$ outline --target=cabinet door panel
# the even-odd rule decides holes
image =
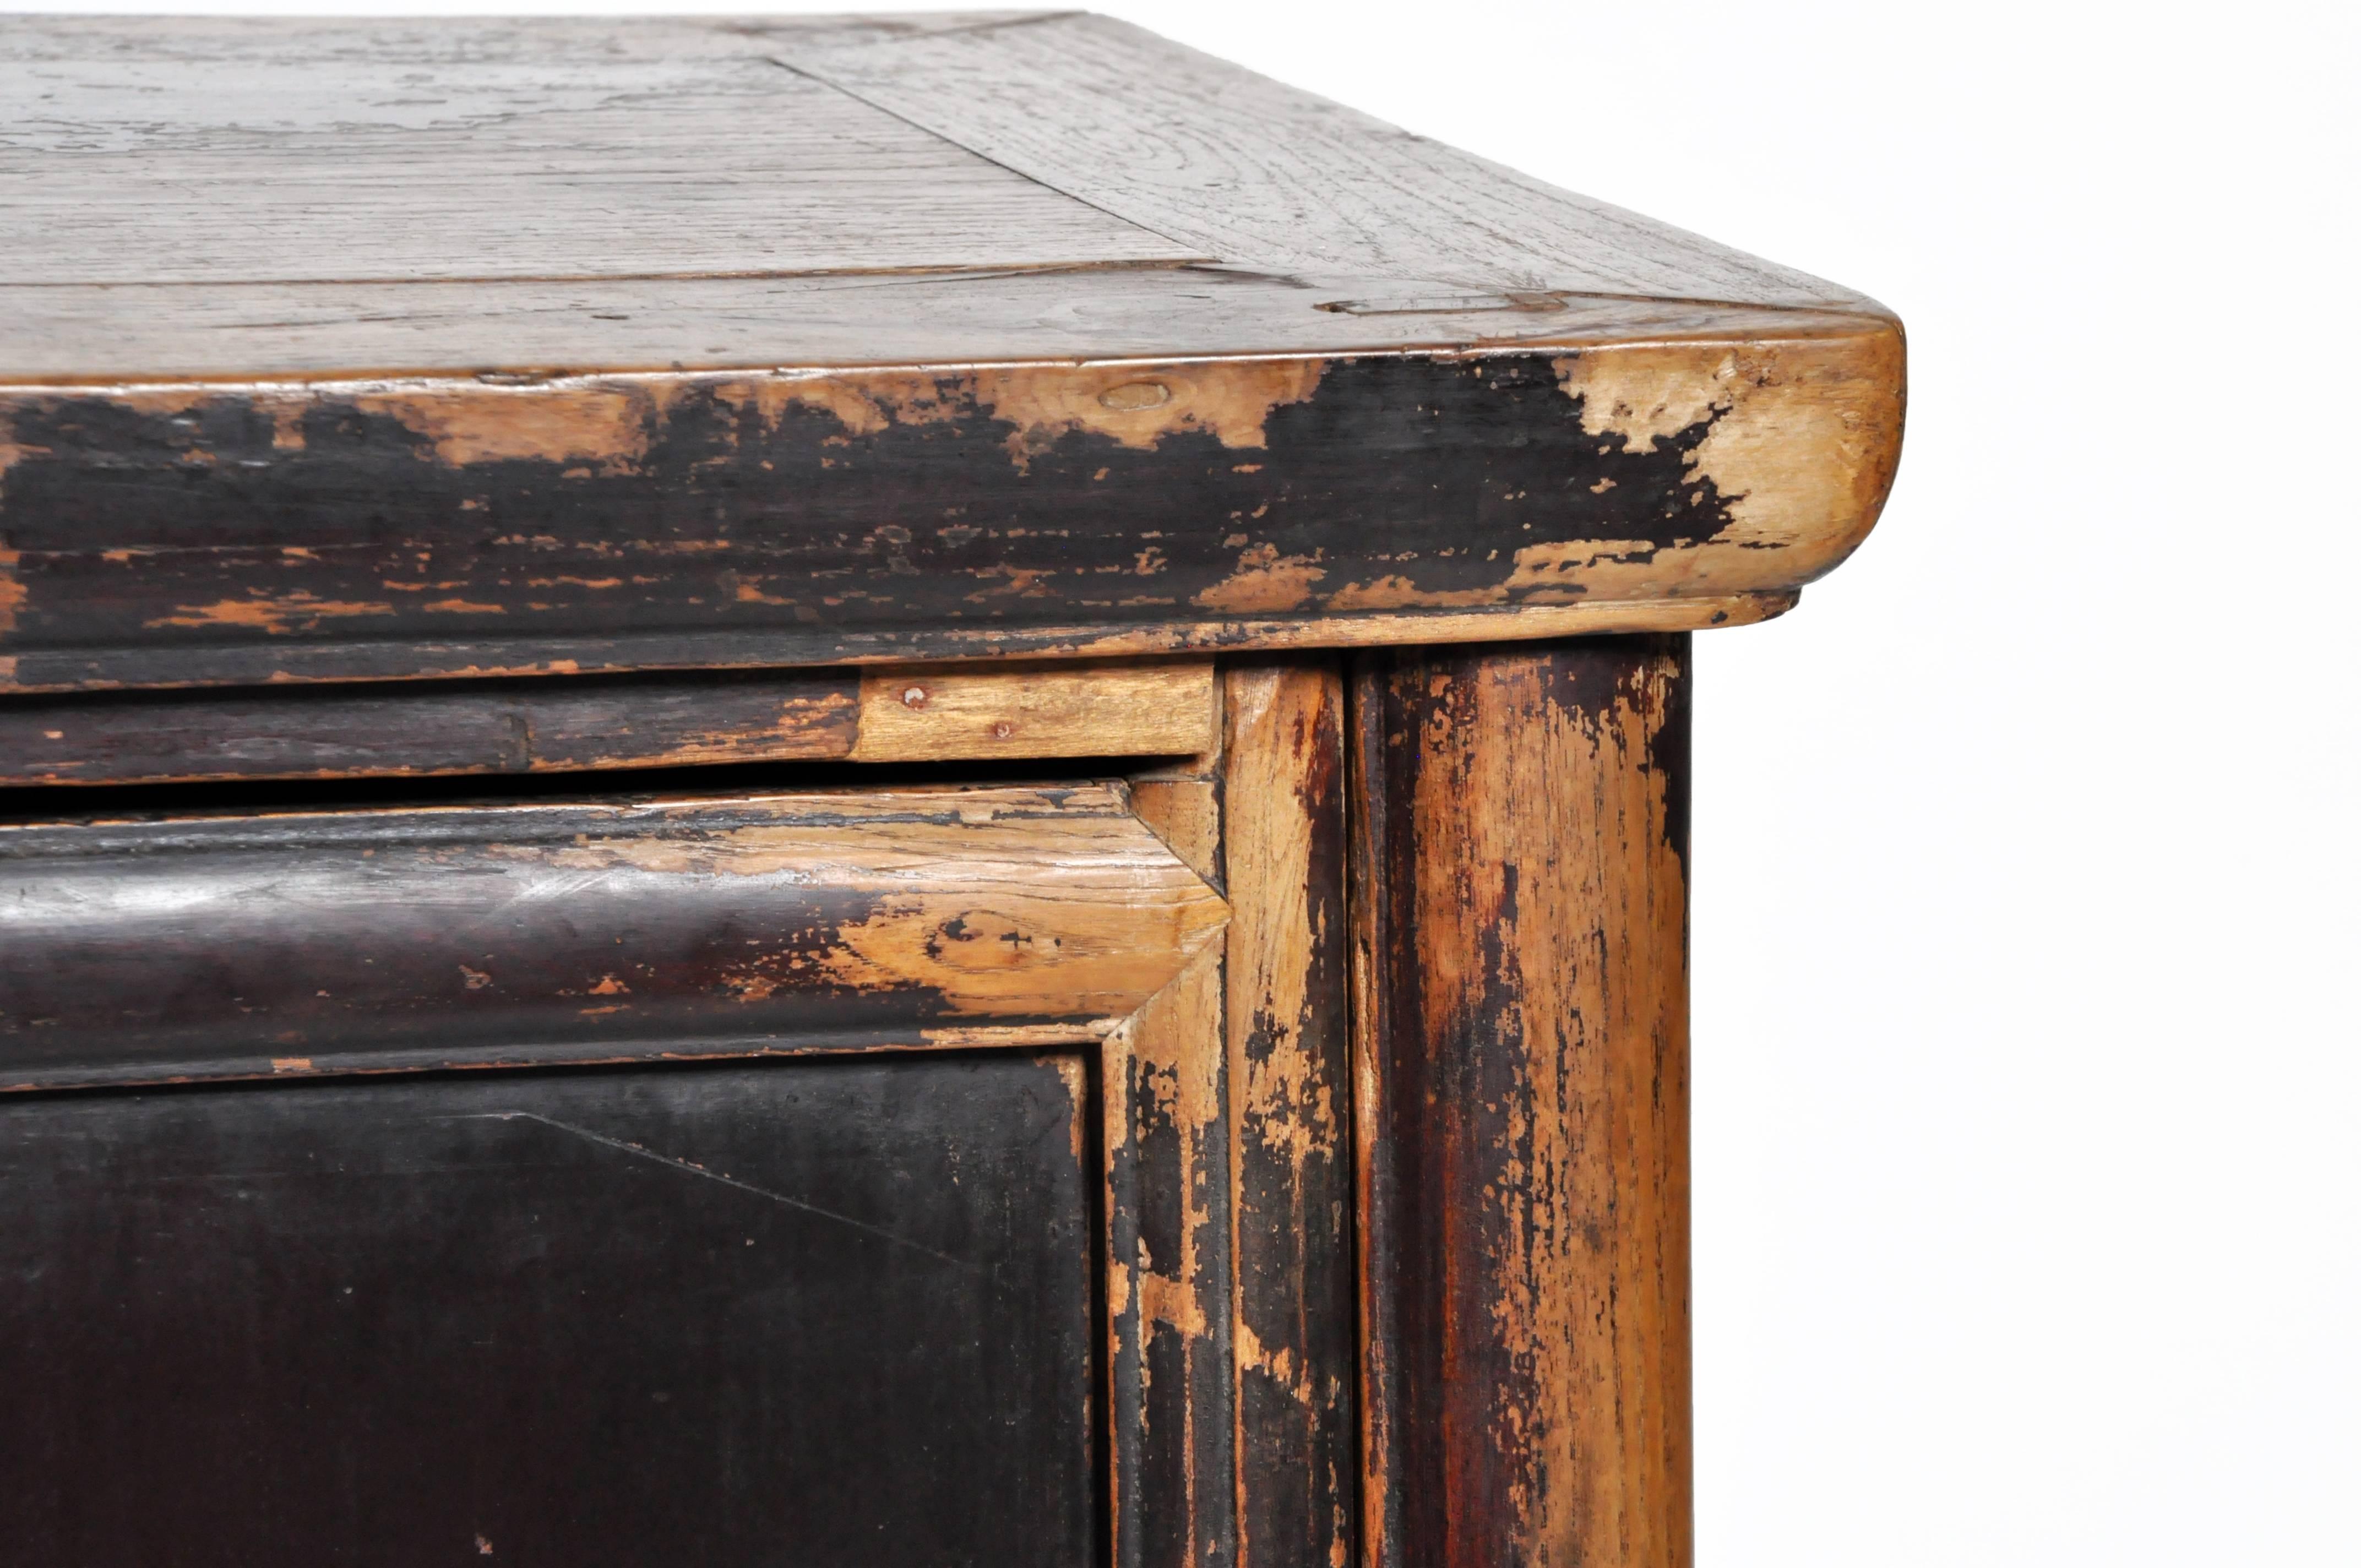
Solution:
[[[586,1568],[677,1564],[1072,1565],[1093,1560],[1091,1100],[1082,1058],[1002,1053],[533,1072],[25,1096],[0,1104],[0,1472],[14,1558],[193,1568],[498,1563]]]

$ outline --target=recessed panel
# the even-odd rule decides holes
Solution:
[[[650,1564],[1070,1567],[1092,1559],[1091,1245],[1079,1059],[1001,1056],[431,1078],[21,1098],[0,1106],[0,1478],[10,1562],[186,1568],[473,1563],[643,1568]]]

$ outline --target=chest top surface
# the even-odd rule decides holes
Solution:
[[[1774,613],[1866,534],[1889,486],[1902,424],[1899,323],[1865,297],[1455,151],[1097,16],[1062,13],[790,19],[415,21],[14,17],[0,30],[0,688],[39,689],[1406,641],[1706,625]]]

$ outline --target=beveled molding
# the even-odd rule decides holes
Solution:
[[[607,1061],[893,1046],[1079,1043],[1112,1033],[1218,935],[1229,911],[1218,893],[1130,812],[1119,783],[1050,787],[843,791],[622,804],[507,804],[27,825],[0,830],[0,1085],[28,1088],[333,1071]]]

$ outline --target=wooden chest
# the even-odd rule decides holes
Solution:
[[[13,236],[0,260],[0,1494],[22,1562],[129,1564],[1449,1565],[1688,1564],[1686,994],[1688,632],[1780,614],[1873,524],[1901,439],[1900,326],[1865,298],[1436,146],[1097,16],[997,14],[807,22],[12,20],[0,32],[0,182]]]

